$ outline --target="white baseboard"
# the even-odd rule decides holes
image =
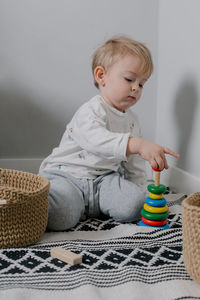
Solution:
[[[185,171],[177,167],[171,166],[169,169],[162,172],[160,178],[160,182],[167,186],[168,186],[174,191],[178,193],[184,193],[188,195],[200,191],[200,178],[196,177]]]
[[[10,169],[14,169],[22,171],[30,172],[36,174],[37,174],[41,163],[43,159],[35,159],[32,158],[28,159],[0,159],[0,168]]]
[[[160,182],[165,185],[168,186],[174,191],[178,193],[184,193],[188,195],[192,193],[200,191],[200,179],[181,169],[173,166],[172,165],[169,169],[162,172],[160,178]],[[10,169],[14,169],[29,172],[36,174],[38,173],[39,167],[43,159],[35,159],[31,158],[33,159],[0,159],[0,168]],[[152,171],[150,167],[147,167],[147,175],[148,179],[152,179]]]

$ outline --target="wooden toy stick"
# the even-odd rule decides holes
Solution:
[[[82,256],[79,255],[70,251],[60,247],[56,247],[51,249],[50,253],[53,258],[56,258],[62,261],[72,265],[81,264],[82,262]]]
[[[160,184],[160,172],[155,172],[155,186],[159,186]]]
[[[156,168],[152,167],[152,168],[155,172],[155,185],[157,188],[160,184],[160,172],[162,171]]]

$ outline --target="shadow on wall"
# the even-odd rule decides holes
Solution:
[[[23,94],[16,91],[4,91],[0,90],[0,158],[42,158],[46,156],[51,152],[53,148],[57,146],[64,131],[65,124],[49,115],[47,111],[39,106],[38,103],[34,103],[34,99],[30,99],[30,95]]]
[[[183,80],[179,88],[175,97],[175,118],[177,122],[178,133],[179,139],[178,153],[180,154],[177,164],[178,167],[186,171],[190,170],[190,164],[188,154],[190,150],[190,142],[192,135],[193,128],[195,117],[196,110],[198,102],[197,84],[194,78],[187,76],[187,79]],[[192,79],[188,80],[188,77]]]

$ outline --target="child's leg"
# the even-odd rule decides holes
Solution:
[[[76,225],[79,221],[84,213],[85,207],[83,196],[81,191],[78,186],[71,181],[67,176],[61,175],[51,172],[41,171],[40,175],[47,178],[50,182],[49,201],[49,206],[48,221],[47,228],[56,231],[60,231],[68,229]]]
[[[133,183],[125,179],[117,172],[104,176],[100,184],[99,199],[99,203],[100,209],[104,214],[109,216],[120,222],[129,222],[134,221],[140,218],[140,212],[143,206],[146,194],[146,192],[139,187]]]

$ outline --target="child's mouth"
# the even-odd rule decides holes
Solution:
[[[128,98],[130,98],[130,99],[135,101],[136,99],[136,97],[130,95]]]

